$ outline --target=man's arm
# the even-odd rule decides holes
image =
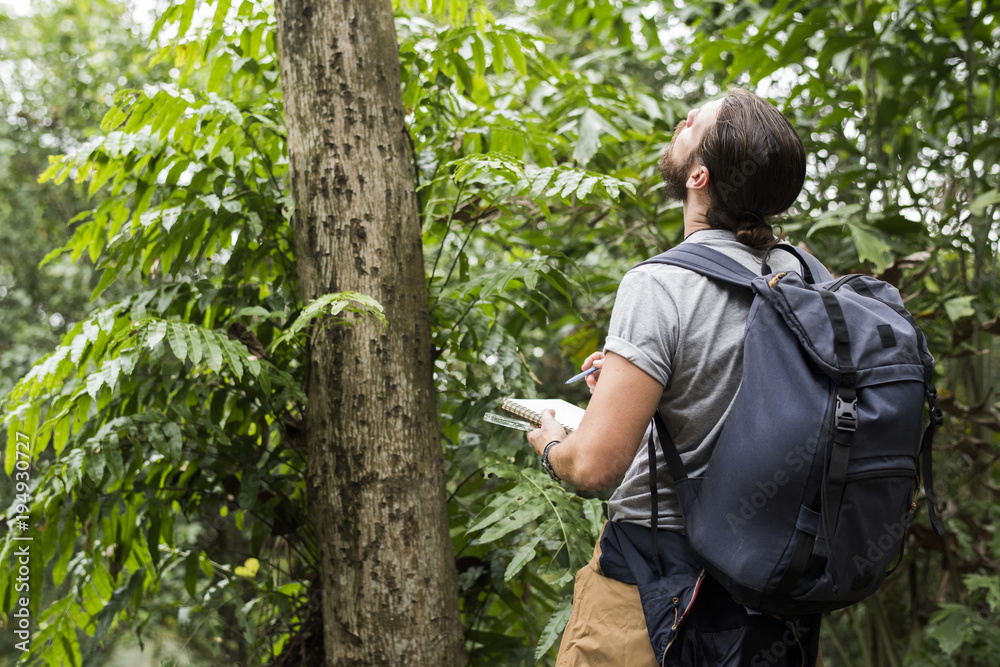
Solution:
[[[549,451],[549,461],[557,475],[577,488],[589,490],[601,490],[608,487],[624,474],[633,460],[645,430],[650,422],[662,396],[663,386],[644,371],[622,356],[609,352],[603,361],[600,376],[579,429],[568,435],[554,419],[551,411],[543,412],[542,426],[528,433],[528,439],[540,456],[548,442],[555,440],[562,441]]]

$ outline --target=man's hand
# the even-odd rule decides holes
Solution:
[[[554,419],[554,410],[550,409],[542,410],[542,422],[540,427],[528,432],[527,436],[529,441],[532,445],[539,456],[541,456],[546,445],[553,440],[564,441],[568,435],[564,428]],[[588,383],[590,379],[588,376]]]
[[[542,454],[546,445],[554,440],[562,442],[550,450],[549,463],[560,478],[576,488],[595,491],[607,488],[624,474],[636,455],[643,435],[650,422],[662,396],[663,386],[655,379],[620,355],[595,353],[588,358],[583,367],[598,367],[602,370],[587,378],[594,392],[578,429],[569,435],[554,419],[554,411],[542,411],[542,425],[528,433],[528,438],[538,455]],[[599,374],[602,378],[598,387],[596,378]]]
[[[598,350],[587,357],[581,367],[581,371],[585,371],[595,366],[600,369],[604,362],[604,353]],[[593,394],[597,384],[601,371],[599,370],[585,378],[591,394]]]

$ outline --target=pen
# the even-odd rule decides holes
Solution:
[[[567,380],[564,384],[569,384],[577,381],[586,377],[601,369],[597,366],[593,366],[593,367],[574,376]]]

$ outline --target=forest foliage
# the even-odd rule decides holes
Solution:
[[[523,436],[481,421],[503,395],[562,395],[583,404],[586,390],[560,385],[602,342],[618,281],[631,265],[681,241],[681,210],[664,199],[655,163],[686,112],[735,84],[749,87],[775,102],[800,132],[810,157],[806,189],[780,225],[786,237],[820,255],[835,272],[876,274],[898,286],[929,339],[947,419],[937,438],[935,490],[947,535],[935,539],[921,510],[907,540],[905,561],[877,596],[824,621],[824,653],[829,665],[981,665],[1000,649],[1000,538],[991,519],[1000,496],[997,283],[1000,132],[995,119],[1000,35],[996,8],[984,3],[639,2],[632,0],[396,0],[404,101],[418,185],[451,522],[470,664],[549,664],[570,609],[573,573],[588,560],[603,517],[603,496],[576,493],[543,475]],[[42,553],[32,564],[32,612],[40,622],[24,664],[90,664],[130,638],[180,637],[194,663],[291,664],[317,619],[316,547],[305,490],[302,416],[306,406],[308,325],[349,326],[354,317],[380,317],[380,306],[364,294],[334,294],[302,304],[297,284],[273,5],[253,0],[182,0],[162,12],[147,50],[146,80],[116,90],[101,119],[61,148],[41,175],[38,197],[73,191],[88,201],[67,217],[67,240],[50,248],[41,268],[80,266],[97,308],[68,311],[66,330],[4,398],[5,476],[14,479],[18,432],[32,442],[30,491],[10,498],[5,519],[30,510],[29,531]],[[0,566],[0,598],[5,614],[14,609],[13,578]],[[0,542],[0,560],[6,564],[15,545],[12,530]]]

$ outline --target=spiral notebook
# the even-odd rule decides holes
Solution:
[[[541,411],[552,408],[555,412],[555,419],[569,432],[575,431],[579,426],[585,413],[584,409],[560,399],[525,399],[509,397],[503,400],[501,405],[503,409],[531,422],[536,425],[541,425]]]

